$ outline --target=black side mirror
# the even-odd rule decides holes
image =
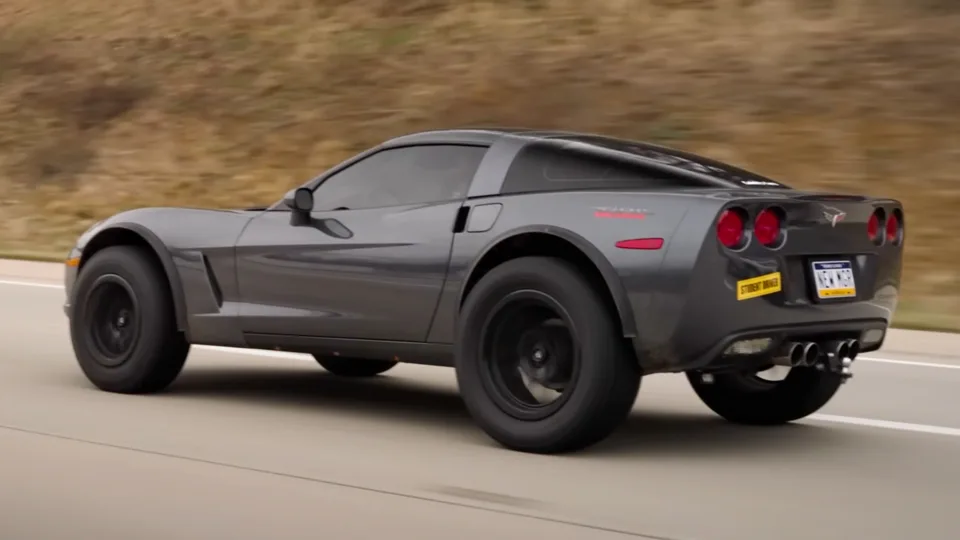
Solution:
[[[309,188],[302,187],[289,191],[284,197],[284,204],[289,208],[297,212],[307,213],[312,212],[314,204],[313,193]]]
[[[309,214],[313,211],[314,203],[313,193],[309,188],[301,187],[290,191],[284,196],[283,203],[294,212],[290,219],[294,225],[303,224],[309,220]]]

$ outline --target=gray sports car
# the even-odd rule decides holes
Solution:
[[[387,141],[336,166],[290,192],[271,207],[236,210],[145,208],[122,212],[94,225],[79,238],[67,261],[65,306],[78,365],[94,385],[109,392],[142,393],[162,391],[178,377],[192,344],[284,350],[312,354],[325,370],[344,377],[375,377],[401,362],[454,367],[465,406],[482,429],[505,447],[528,452],[549,453],[579,450],[603,440],[626,418],[634,403],[643,375],[683,372],[707,407],[732,422],[767,426],[797,420],[822,408],[849,377],[857,354],[880,348],[898,300],[904,241],[904,211],[898,200],[797,191],[781,183],[723,163],[660,146],[588,134],[508,129],[465,129],[414,133]],[[778,365],[788,373],[779,379],[765,375]]]

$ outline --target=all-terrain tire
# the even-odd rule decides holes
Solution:
[[[101,390],[118,393],[137,394],[158,392],[169,386],[179,376],[191,347],[182,332],[177,329],[173,302],[166,277],[152,256],[141,248],[130,246],[116,246],[103,249],[83,265],[72,292],[72,315],[68,323],[73,347],[78,364],[87,378]],[[103,338],[97,338],[98,329],[102,330],[105,324],[95,313],[102,302],[114,301],[126,293],[134,307],[130,316],[135,334],[130,340],[132,344],[122,353],[114,357],[104,353]]]
[[[804,367],[793,368],[783,380],[775,382],[763,381],[760,385],[748,379],[751,375],[738,373],[716,374],[712,383],[704,383],[701,375],[688,372],[687,376],[695,392],[705,405],[717,414],[730,422],[747,425],[776,425],[788,423],[809,416],[825,406],[836,393],[843,381],[840,374]]]
[[[640,368],[620,331],[616,313],[607,307],[599,291],[571,264],[561,259],[546,257],[522,257],[501,264],[482,277],[466,298],[459,318],[455,354],[456,375],[461,395],[472,417],[489,436],[507,448],[530,453],[557,453],[581,450],[605,439],[626,419],[637,397],[641,379]],[[501,300],[518,291],[532,291],[550,298],[562,311],[575,336],[574,343],[580,354],[579,371],[569,395],[558,409],[547,417],[530,420],[509,412],[494,396],[489,382],[491,363],[483,354],[484,330]]]
[[[372,377],[383,373],[395,367],[398,363],[394,361],[356,358],[348,358],[331,356],[313,355],[317,362],[325,369],[331,373],[338,376],[355,378]]]

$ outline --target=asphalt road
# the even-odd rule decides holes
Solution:
[[[750,429],[725,424],[699,403],[680,376],[653,376],[645,381],[632,418],[613,438],[583,454],[559,457],[523,455],[498,448],[473,425],[458,399],[452,370],[404,365],[374,381],[337,381],[305,357],[259,355],[195,348],[180,379],[168,393],[152,396],[116,396],[92,389],[74,363],[61,307],[64,291],[50,284],[24,285],[0,278],[0,539],[77,538],[104,540],[247,539],[504,539],[537,536],[583,540],[636,537],[684,540],[957,540],[960,529],[960,359],[882,352],[871,355],[899,362],[857,361],[854,378],[818,417],[784,428]]]

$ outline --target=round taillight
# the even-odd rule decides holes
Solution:
[[[886,224],[886,238],[888,242],[895,243],[899,240],[900,224],[897,214],[894,211],[890,216]]]
[[[719,241],[726,247],[732,249],[737,249],[742,245],[744,238],[744,220],[738,211],[728,209],[723,211],[718,220],[716,233]]]
[[[781,233],[781,222],[780,218],[774,210],[768,208],[761,211],[757,216],[754,223],[754,235],[759,242],[765,246],[771,247],[777,244],[780,239]]]
[[[875,243],[878,241],[879,237],[880,222],[880,218],[878,213],[873,213],[870,217],[867,224],[867,233],[870,240]]]

